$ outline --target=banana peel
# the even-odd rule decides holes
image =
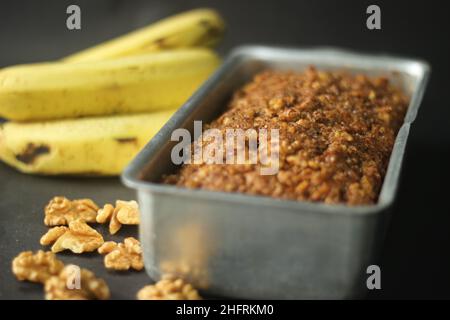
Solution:
[[[110,60],[74,64],[60,63],[42,63],[9,67],[0,71],[0,116],[15,121],[43,120],[114,114],[148,112],[176,108],[182,105],[219,65],[220,59],[212,50],[203,48],[189,48]]]
[[[172,115],[175,110],[165,110],[167,111],[140,114],[85,118],[27,123],[6,122],[0,125],[0,159],[6,163],[22,172],[47,175],[66,174],[114,176],[120,174],[124,167],[159,130]]]
[[[177,49],[189,47],[213,47],[220,41],[224,32],[224,23],[221,17],[215,10],[209,9],[196,9],[166,18],[150,25],[127,34],[71,55],[63,59],[64,62],[72,63],[107,60],[128,56],[156,52],[171,49]]]

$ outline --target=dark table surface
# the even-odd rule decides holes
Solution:
[[[0,66],[58,58],[77,50],[126,32],[162,17],[190,8],[205,6],[216,7],[224,16],[228,26],[228,32],[219,50],[223,55],[237,45],[247,43],[260,43],[296,46],[336,46],[361,51],[389,53],[421,58],[431,62],[433,73],[419,115],[413,126],[398,197],[382,252],[380,264],[382,272],[382,290],[368,293],[367,298],[450,298],[450,210],[447,201],[450,177],[450,112],[447,87],[450,55],[446,11],[442,9],[445,1],[414,4],[409,1],[377,1],[382,11],[382,30],[370,31],[365,28],[365,10],[371,2],[363,1],[196,1],[127,1],[123,0],[73,1],[48,0],[44,1],[3,1],[0,5]],[[11,260],[20,250],[40,250],[39,239],[46,229],[43,223],[43,207],[53,195],[64,195],[71,198],[90,197],[100,204],[118,199],[133,199],[134,193],[122,186],[117,178],[61,178],[24,175],[0,163],[0,271],[0,299],[39,299],[43,297],[41,286],[16,281],[10,271]],[[112,289],[113,298],[132,299],[139,288],[151,281],[144,272],[106,272],[99,254],[61,254],[61,260],[91,269],[106,280]],[[72,3],[80,4],[82,11],[82,30],[74,32],[65,28],[65,8]],[[137,228],[127,227],[116,236],[104,238],[119,240],[128,235],[137,235]]]

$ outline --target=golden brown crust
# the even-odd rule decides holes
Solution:
[[[311,67],[301,73],[269,71],[262,72],[235,94],[224,113],[204,129],[216,128],[225,133],[225,129],[279,129],[280,139],[279,158],[280,162],[279,171],[276,175],[260,175],[258,164],[187,164],[176,174],[164,177],[163,182],[185,187],[263,195],[284,199],[316,201],[354,205],[376,203],[397,132],[402,124],[408,103],[407,97],[384,77],[370,78],[363,75],[353,75],[343,72],[323,72]]]

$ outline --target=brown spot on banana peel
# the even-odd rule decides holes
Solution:
[[[124,138],[115,138],[113,139],[119,143],[131,143],[136,144],[138,141],[136,137],[128,137]]]
[[[166,42],[168,41],[164,38],[160,38],[156,40],[155,39],[154,43],[156,46],[162,49],[167,49],[171,46],[168,46]]]
[[[215,36],[219,37],[223,35],[223,28],[218,27],[213,25],[209,20],[200,20],[199,23],[203,28],[207,29],[207,34],[210,36]]]
[[[218,42],[223,35],[224,31],[223,28],[214,25],[208,20],[200,20],[198,23],[201,27],[205,29],[206,31],[196,42],[191,45],[192,47],[205,45],[210,46],[209,42],[214,43]],[[161,49],[171,49],[177,47],[170,43],[169,38],[179,36],[179,34],[173,34],[166,37],[162,37],[142,45],[141,48],[146,49],[153,47]]]
[[[26,164],[32,164],[39,156],[50,153],[50,147],[46,145],[36,145],[32,143],[28,143],[25,149],[25,150],[20,153],[15,155],[15,158],[19,161]]]
[[[198,38],[194,46],[206,46],[211,47],[215,45],[220,41],[223,36],[224,32],[224,29],[213,25],[207,20],[203,20],[199,21],[199,23],[202,27],[206,29],[206,31],[202,36]]]
[[[152,48],[163,49],[169,49],[173,48],[173,45],[170,45],[167,41],[168,37],[164,38],[159,38],[150,42],[145,43],[140,46],[142,50],[143,49],[148,49]]]

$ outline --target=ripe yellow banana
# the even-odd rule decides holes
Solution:
[[[56,121],[25,123],[7,122],[0,126],[0,159],[23,172],[45,174],[74,174],[97,175],[117,175],[145,144],[163,125],[169,118],[174,111],[167,110],[161,112],[127,115],[85,118]]]
[[[126,113],[148,112],[163,109],[178,108],[216,68],[220,60],[212,50],[204,48],[192,48],[190,49],[174,50],[104,61],[71,64],[58,62],[16,66],[10,67],[0,70],[0,116],[13,120],[24,121]]]
[[[122,36],[66,57],[63,61],[68,62],[76,62],[97,61],[127,56],[160,51],[162,50],[189,47],[211,47],[220,41],[224,30],[224,22],[216,11],[209,9],[198,9],[176,15],[162,20],[143,28]]]

